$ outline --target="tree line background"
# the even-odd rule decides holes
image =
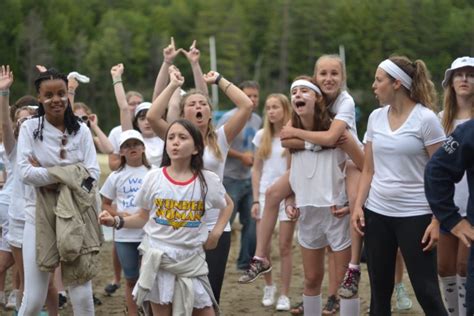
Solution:
[[[195,38],[201,53],[201,66],[206,73],[210,66],[208,37],[215,36],[217,49],[217,70],[234,82],[250,79],[258,80],[262,88],[261,106],[267,93],[278,92],[288,94],[289,84],[294,77],[301,74],[312,74],[315,60],[322,54],[338,52],[339,45],[345,45],[348,87],[361,111],[359,130],[365,130],[366,117],[377,104],[372,96],[371,85],[376,67],[380,61],[393,54],[402,54],[414,59],[424,59],[440,92],[444,71],[457,56],[474,55],[474,2],[470,0],[279,0],[88,0],[81,1],[63,0],[3,0],[1,7],[0,32],[0,64],[10,64],[15,74],[15,82],[12,88],[12,102],[26,93],[35,95],[33,82],[36,75],[35,64],[56,68],[65,73],[75,70],[91,77],[91,83],[80,85],[75,100],[86,102],[99,116],[101,125],[106,132],[119,122],[110,74],[111,66],[121,62],[125,64],[124,84],[127,90],[137,90],[143,93],[146,100],[150,100],[155,78],[163,59],[162,50],[174,35],[176,46],[187,49]],[[186,77],[185,89],[193,85],[191,69],[183,54],[174,61]],[[232,106],[221,94],[219,108],[224,109]]]

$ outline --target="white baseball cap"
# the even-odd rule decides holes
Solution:
[[[134,117],[136,117],[140,111],[145,110],[151,109],[152,103],[148,102],[142,102],[136,107],[134,113]]]
[[[447,87],[451,78],[453,71],[460,68],[467,67],[474,67],[474,57],[465,56],[464,57],[460,57],[454,60],[450,68],[449,68],[445,71],[445,75],[444,79],[442,82],[443,89]]]
[[[140,132],[132,129],[131,130],[127,130],[123,132],[120,134],[119,143],[119,147],[120,147],[127,141],[131,139],[136,139],[140,141],[144,144],[144,140]]]

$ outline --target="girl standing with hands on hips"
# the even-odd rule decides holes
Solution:
[[[172,123],[165,134],[165,148],[161,168],[152,170],[146,175],[141,189],[138,193],[135,202],[140,209],[138,213],[128,217],[114,216],[104,210],[98,218],[103,225],[119,228],[144,228],[145,236],[139,248],[143,255],[139,279],[134,290],[134,295],[138,305],[145,301],[149,301],[154,315],[169,315],[177,313],[184,315],[214,315],[213,305],[216,305],[207,275],[209,271],[205,259],[204,248],[214,247],[229,218],[220,212],[215,228],[208,234],[206,225],[202,220],[207,209],[222,209],[226,207],[225,191],[217,175],[204,169],[203,164],[204,143],[200,131],[189,121],[181,119]]]
[[[366,137],[365,159],[352,220],[354,228],[365,237],[368,267],[371,289],[370,315],[391,315],[391,298],[394,286],[394,274],[397,251],[399,247],[404,258],[409,276],[417,298],[426,315],[447,315],[439,288],[436,265],[436,244],[439,234],[439,223],[433,216],[425,196],[423,175],[426,164],[433,153],[439,148],[445,137],[441,124],[432,109],[435,102],[435,91],[424,62],[420,60],[413,62],[405,57],[394,56],[380,63],[375,74],[375,80],[372,86],[376,97],[383,106],[373,111],[369,118]]]

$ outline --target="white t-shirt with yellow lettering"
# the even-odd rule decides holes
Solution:
[[[185,182],[179,182],[171,178],[165,168],[153,169],[146,175],[142,186],[135,199],[136,205],[150,212],[150,217],[144,228],[145,233],[149,236],[154,244],[161,244],[181,249],[191,249],[202,246],[207,239],[208,230],[202,219],[204,209],[221,209],[226,206],[225,195],[225,190],[218,176],[213,172],[206,170],[202,171],[208,188],[204,203],[201,194],[200,179],[196,176]]]

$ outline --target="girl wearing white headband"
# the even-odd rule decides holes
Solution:
[[[340,210],[347,202],[345,187],[345,176],[344,172],[346,156],[340,148],[327,148],[323,150],[301,150],[293,152],[289,179],[291,188],[295,193],[295,202],[287,201],[286,211],[289,217],[299,221],[299,228],[298,239],[301,246],[305,278],[303,301],[305,314],[314,315],[321,315],[321,286],[324,274],[324,259],[327,246],[334,252],[334,264],[338,271],[340,282],[345,271],[345,266],[349,263],[351,239],[349,231],[350,217],[346,214],[334,214],[334,210]],[[312,132],[327,131],[332,123],[332,116],[319,89],[310,82],[311,78],[301,78],[304,80],[296,80],[292,86],[292,104],[294,112],[292,116],[292,127]],[[356,142],[348,134],[349,140],[342,147],[346,151],[352,153],[358,151],[361,160],[362,153]],[[287,139],[282,141],[284,146],[292,146],[299,140],[293,139]]]
[[[425,196],[423,176],[425,166],[432,154],[438,149],[445,138],[443,130],[435,114],[430,108],[434,107],[434,87],[425,64],[420,60],[413,62],[405,57],[390,57],[389,62],[383,61],[377,69],[372,87],[376,97],[383,106],[373,111],[369,118],[366,137],[365,158],[352,220],[354,226],[359,233],[364,236],[371,286],[371,296],[370,315],[391,315],[391,295],[393,291],[395,266],[397,249],[400,248],[417,298],[426,315],[447,315],[440,293],[437,276],[435,247],[439,236],[439,223],[433,216]]]
[[[469,249],[455,236],[442,227],[439,240],[438,251],[438,273],[440,277],[442,290],[448,310],[453,311],[453,315],[466,315],[466,280]],[[460,57],[455,60],[447,71],[443,82],[444,92],[444,109],[439,115],[446,134],[451,134],[457,126],[469,120],[474,118],[474,57]],[[465,174],[461,181],[457,183],[454,198],[455,204],[460,208],[460,214],[465,218],[467,214],[467,203],[469,195],[467,179]]]
[[[342,61],[338,55],[323,55],[316,61],[314,79],[329,105],[328,109],[335,116],[328,130],[315,132],[296,129],[290,126],[285,126],[282,131],[282,138],[297,138],[300,147],[309,150],[314,150],[324,146],[334,146],[338,140],[348,128],[350,137],[358,142],[357,136],[355,114],[355,104],[352,98],[343,88],[345,80]],[[261,222],[261,229],[257,237],[257,247],[254,259],[260,263],[257,268],[256,264],[239,279],[240,283],[248,283],[269,269],[270,263],[266,248],[270,242],[278,214],[274,211],[282,200],[291,193],[289,182],[289,173],[285,174],[266,190],[265,208]],[[345,268],[341,266],[341,271],[331,270],[336,265],[330,265],[330,274],[329,299],[323,311],[335,313],[338,308],[337,289],[343,276],[331,279],[332,275],[344,274]],[[360,172],[355,166],[348,161],[347,168],[347,187],[349,200],[351,200],[351,187],[355,192]],[[350,156],[361,171],[363,162],[362,152],[360,151]],[[349,207],[334,211],[336,216],[343,216],[349,212]],[[302,312],[302,304],[295,308],[294,313]]]

